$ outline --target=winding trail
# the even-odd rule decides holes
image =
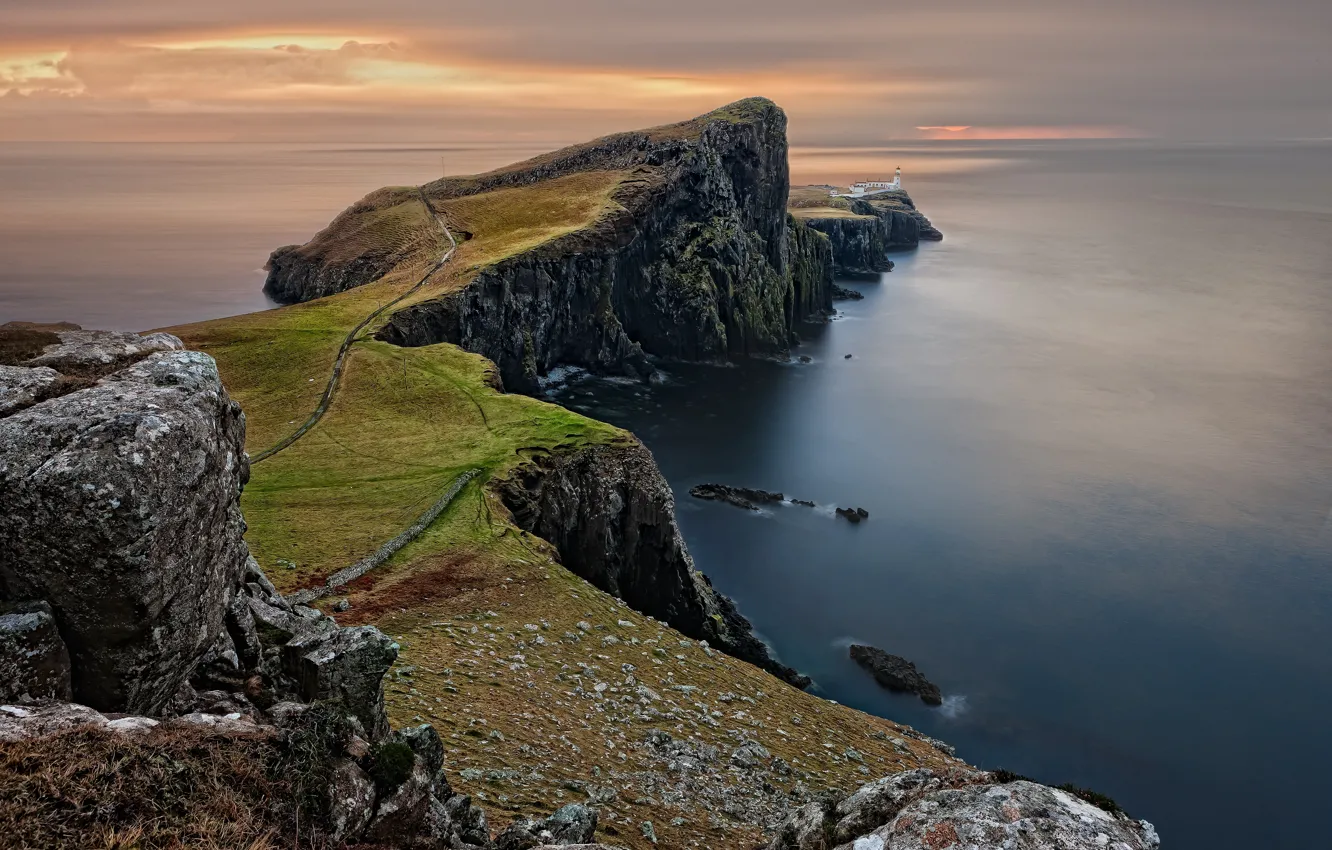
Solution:
[[[443,219],[430,203],[423,190],[418,186],[418,194],[421,201],[449,241],[451,246],[435,263],[414,286],[396,298],[373,311],[352,329],[344,339],[337,353],[330,378],[316,408],[307,420],[292,433],[274,445],[249,458],[252,465],[263,461],[290,446],[311,430],[322,418],[329,408],[340,382],[348,352],[362,330],[386,311],[417,291],[451,258],[457,249],[457,242]]]

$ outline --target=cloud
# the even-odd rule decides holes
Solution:
[[[99,116],[118,103],[135,114],[210,109],[222,114],[262,111],[277,105],[304,112],[344,112],[350,128],[368,112],[414,109],[422,131],[444,113],[505,126],[553,120],[551,131],[577,120],[614,116],[629,122],[667,120],[747,94],[767,94],[789,109],[794,137],[810,144],[867,143],[920,137],[924,128],[971,126],[999,134],[1022,128],[1084,128],[1176,136],[1325,135],[1332,133],[1332,5],[1324,0],[1270,0],[1262,6],[1241,0],[1130,0],[1111,5],[1082,0],[958,0],[945,8],[878,0],[834,0],[813,6],[805,0],[688,0],[652,4],[607,0],[453,0],[446,5],[427,0],[242,0],[206,5],[165,0],[47,0],[0,9],[0,91],[63,95],[70,118],[96,100]],[[0,138],[14,128],[0,108]]]

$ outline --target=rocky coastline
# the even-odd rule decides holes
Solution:
[[[676,126],[614,136],[475,178],[423,187],[427,203],[614,167],[625,173],[612,195],[620,211],[482,268],[459,287],[398,310],[376,328],[375,352],[451,343],[490,359],[497,373],[464,393],[502,476],[467,467],[485,538],[446,539],[455,551],[426,553],[417,576],[356,575],[330,614],[280,593],[247,544],[241,494],[253,485],[244,417],[213,357],[164,332],[142,336],[51,326],[0,327],[0,779],[18,789],[0,807],[22,830],[20,845],[116,846],[126,834],[145,847],[167,846],[198,829],[227,829],[226,847],[309,842],[310,846],[506,850],[552,847],[681,846],[658,836],[688,829],[692,846],[767,846],[773,850],[970,846],[1154,850],[1155,830],[1093,797],[967,766],[943,743],[800,692],[811,681],[775,658],[733,603],[696,570],[678,529],[673,495],[647,448],[631,437],[593,434],[570,417],[546,445],[501,442],[524,419],[491,420],[478,397],[504,387],[533,393],[538,378],[560,363],[645,379],[659,357],[785,356],[801,323],[831,311],[833,270],[888,263],[880,254],[938,235],[906,196],[854,211],[876,229],[837,237],[787,210],[785,115],[771,102],[753,98]],[[428,227],[403,227],[403,240],[363,252],[331,251],[349,220],[361,236],[384,220],[419,222],[414,196],[385,189],[350,210],[313,244],[274,252],[266,292],[299,303],[370,285],[438,240]],[[454,710],[462,691],[527,736],[488,770],[449,763],[465,741],[478,752],[496,753],[509,739],[485,717]],[[856,646],[881,682],[904,686],[930,703],[939,693],[908,661]],[[784,497],[766,491],[708,485],[703,496],[749,508]],[[701,800],[696,819],[617,821],[612,810],[619,794],[634,811],[681,811]],[[407,608],[445,588],[464,601],[443,620]],[[519,775],[548,790],[537,798],[508,790]],[[153,787],[155,809],[116,794]],[[588,776],[570,779],[560,763],[577,760]],[[495,830],[486,810],[515,813]],[[843,509],[852,523],[869,517],[863,509]],[[406,591],[376,597],[397,578]]]

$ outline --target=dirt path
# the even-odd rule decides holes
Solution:
[[[258,464],[293,444],[311,430],[322,418],[327,411],[337,390],[344,368],[347,354],[362,330],[383,313],[420,289],[436,271],[451,259],[457,248],[457,242],[442,218],[429,202],[423,191],[418,188],[418,193],[421,201],[449,241],[451,246],[414,286],[401,295],[372,312],[349,332],[340,346],[333,366],[332,373],[318,404],[308,419],[292,433],[271,447],[251,456],[250,464]]]

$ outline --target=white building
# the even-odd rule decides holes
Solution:
[[[830,194],[835,197],[860,197],[890,191],[898,191],[902,189],[901,180],[901,168],[897,167],[893,181],[862,181],[853,183],[849,193],[838,193],[834,191]]]

